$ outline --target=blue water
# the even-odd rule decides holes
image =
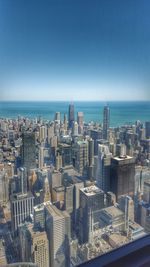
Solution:
[[[66,113],[68,114],[68,110],[69,102],[0,102],[0,118],[17,118],[19,115],[23,117],[33,118],[41,116],[44,119],[53,120],[56,111],[61,111],[61,116],[63,119],[63,114]],[[111,116],[110,118],[111,126],[118,126],[124,124],[130,123],[134,123],[137,119],[143,122],[150,121],[150,101],[146,101],[144,102],[109,102],[108,104],[110,108],[110,112]],[[84,122],[95,121],[101,123],[103,116],[103,108],[105,104],[104,102],[74,102],[75,110],[75,115],[79,111],[84,111]]]

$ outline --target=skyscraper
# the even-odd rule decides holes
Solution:
[[[102,190],[95,186],[89,186],[91,187],[81,188],[80,191],[80,209],[79,228],[79,241],[81,244],[86,243],[91,241],[91,239],[93,231],[94,224],[98,223],[99,219],[100,210],[103,208],[104,208],[104,193]]]
[[[76,150],[75,155],[76,153],[75,160],[75,167],[81,175],[82,173],[83,175],[84,170],[88,165],[88,142],[86,141],[78,141],[75,145],[75,152]]]
[[[97,165],[96,178],[97,186],[103,190],[104,190],[105,194],[108,191],[110,191],[110,172],[111,158],[112,154],[109,151],[109,150],[108,146],[99,144],[98,147],[98,158]]]
[[[80,135],[81,134],[83,133],[83,112],[78,112],[77,115],[77,120],[79,131],[78,129]]]
[[[89,147],[88,145],[88,151],[89,153],[88,152],[89,162],[89,166],[92,166],[94,163],[94,140],[92,139],[91,138],[88,142]]]
[[[35,133],[33,132],[24,132],[22,135],[22,163],[23,167],[26,167],[27,171],[27,172],[31,169],[37,168],[36,167],[36,150],[35,137]]]
[[[108,131],[110,124],[110,110],[108,106],[105,106],[103,112],[103,139],[106,139],[107,141],[108,137]]]
[[[145,135],[148,140],[150,137],[150,121],[146,121],[148,122],[145,122]]]
[[[76,136],[77,136],[79,132],[77,131],[79,130],[78,127],[78,123],[75,121],[73,124],[73,135]]]
[[[111,164],[110,177],[110,191],[111,191],[116,194],[117,202],[122,195],[128,195],[132,197],[133,197],[135,190],[135,160],[134,158],[129,156],[124,156],[126,157],[116,157],[112,158]]]
[[[64,114],[64,130],[66,135],[67,133],[67,127],[68,123],[67,120],[67,114]]]
[[[27,175],[26,168],[20,167],[18,170],[18,175],[20,183],[20,192],[23,194],[27,193]]]
[[[33,261],[31,262],[37,263],[38,267],[49,267],[49,244],[46,233],[45,231],[38,231],[35,227],[34,229],[33,224],[28,223],[24,223],[26,224],[21,225],[19,229],[19,237],[21,248],[21,255],[22,261],[26,261],[28,262]]]
[[[134,220],[134,202],[132,198],[126,195],[122,195],[119,200],[119,207],[125,214],[126,223],[128,224],[129,220],[135,221]]]
[[[42,169],[44,165],[44,148],[45,147],[41,146],[39,148],[39,163],[38,161],[39,165],[39,168]]]
[[[69,106],[69,112],[68,116],[69,124],[69,128],[73,128],[74,118],[74,106],[75,105],[71,104]]]
[[[11,201],[10,199],[11,207],[11,216],[12,228],[12,232],[16,232],[18,230],[18,226],[22,223],[26,221],[33,212],[34,200],[34,198],[31,192],[29,192],[25,194],[16,194],[11,196]]]
[[[9,181],[8,176],[5,170],[3,169],[1,170],[0,171],[0,205],[2,205],[6,204],[9,200]]]
[[[70,255],[69,249],[70,231],[70,218],[69,214],[65,211],[62,212],[53,205],[52,204],[48,204],[47,206],[46,204],[46,229],[48,237],[49,243],[50,266],[51,267],[59,266],[63,267],[67,267],[70,266],[70,259],[69,261]]]
[[[60,112],[56,112],[55,115],[55,121],[59,122],[57,123],[60,124],[61,118]]]

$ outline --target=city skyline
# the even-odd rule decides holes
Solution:
[[[131,242],[141,242],[141,238],[145,238],[150,231],[150,121],[140,121],[137,112],[135,124],[122,124],[118,127],[111,127],[110,122],[111,107],[103,106],[103,125],[99,121],[84,123],[84,112],[80,109],[75,116],[74,104],[68,105],[68,120],[66,114],[61,120],[60,103],[57,110],[55,105],[55,112],[53,121],[45,120],[41,117],[27,118],[20,116],[11,119],[7,118],[0,118],[0,142],[1,146],[0,169],[0,217],[1,223],[0,252],[0,264],[23,262],[35,263],[40,267],[54,267],[58,265],[65,267],[78,266],[84,262],[93,260],[97,257],[103,258],[104,254],[113,253],[113,249],[126,253],[126,248],[130,246]],[[112,262],[112,258],[107,256],[106,264]],[[130,114],[129,104],[125,104],[126,108]],[[136,103],[134,107],[140,110]],[[21,102],[19,106],[23,108]],[[85,113],[89,111],[85,108]]]
[[[149,88],[150,44],[149,12],[150,8],[150,3],[147,1],[143,2],[134,0],[123,3],[117,0],[113,1],[95,1],[94,3],[90,1],[74,1],[44,1],[44,5],[40,0],[34,1],[26,1],[26,4],[17,0],[12,1],[6,0],[0,2],[0,22],[1,26],[0,45],[0,56],[1,60],[0,69],[1,75],[0,82],[1,100],[54,100],[66,100],[70,101],[83,100],[97,100],[101,101],[122,100],[150,100]]]

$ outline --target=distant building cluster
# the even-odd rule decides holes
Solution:
[[[19,117],[15,119],[0,118],[0,266],[16,262],[25,262],[34,263],[39,267],[72,267],[119,247],[145,235],[150,232],[150,122],[144,122],[136,121],[134,125],[123,125],[119,127],[110,127],[110,110],[108,106],[103,107],[103,123],[94,122],[84,123],[84,112],[78,112],[76,118],[74,104],[70,104],[68,114],[64,114],[64,119],[60,112],[56,112],[53,121],[48,121],[41,118],[32,119]]]

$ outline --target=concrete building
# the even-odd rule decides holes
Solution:
[[[21,255],[22,261],[36,263],[38,267],[49,267],[49,241],[48,243],[47,235],[45,231],[40,231],[36,230],[33,226],[33,224],[24,224],[19,227],[19,236],[21,248]]]
[[[69,214],[65,211],[63,212],[59,210],[53,205],[49,204],[50,205],[46,205],[46,229],[48,237],[49,243],[50,266],[51,267],[69,267],[70,265],[70,248],[69,244],[70,240],[70,218]]]
[[[84,119],[84,117],[83,112],[77,112],[77,116],[78,130],[79,134],[83,134]]]
[[[144,183],[143,198],[144,201],[150,204],[150,178],[148,181],[147,179]]]
[[[7,265],[7,261],[5,249],[4,240],[2,239],[0,239],[0,266],[2,266],[2,267]]]
[[[119,207],[125,214],[125,218],[127,222],[128,225],[129,220],[134,221],[134,203],[133,199],[130,196],[124,195],[120,197],[119,202]]]
[[[44,148],[45,147],[41,146],[39,148],[39,169],[42,169],[44,166]]]
[[[100,224],[101,228],[108,226],[112,226],[115,229],[119,231],[124,231],[125,229],[125,216],[123,211],[122,211],[118,208],[114,206],[110,206],[112,207],[108,207],[101,210],[100,215]]]
[[[46,176],[44,180],[43,188],[41,202],[44,202],[51,201],[51,196],[49,182],[47,175]]]
[[[2,205],[6,205],[4,204],[8,203],[9,199],[9,179],[7,174],[4,168],[0,170],[0,204]]]
[[[65,191],[65,187],[64,186],[60,186],[58,187],[54,187],[52,190],[52,201],[55,202],[64,202]]]
[[[12,232],[15,233],[17,232],[18,228],[19,225],[24,222],[29,218],[30,214],[33,214],[34,198],[31,192],[29,192],[25,194],[16,194],[11,196],[10,205],[11,203],[11,218],[12,228]]]
[[[33,211],[34,223],[34,227],[37,229],[45,229],[45,207],[43,203],[41,204],[40,204],[36,206],[34,206]]]
[[[50,183],[51,191],[54,187],[58,187],[62,185],[62,175],[58,170],[54,170],[51,174],[50,172]]]

